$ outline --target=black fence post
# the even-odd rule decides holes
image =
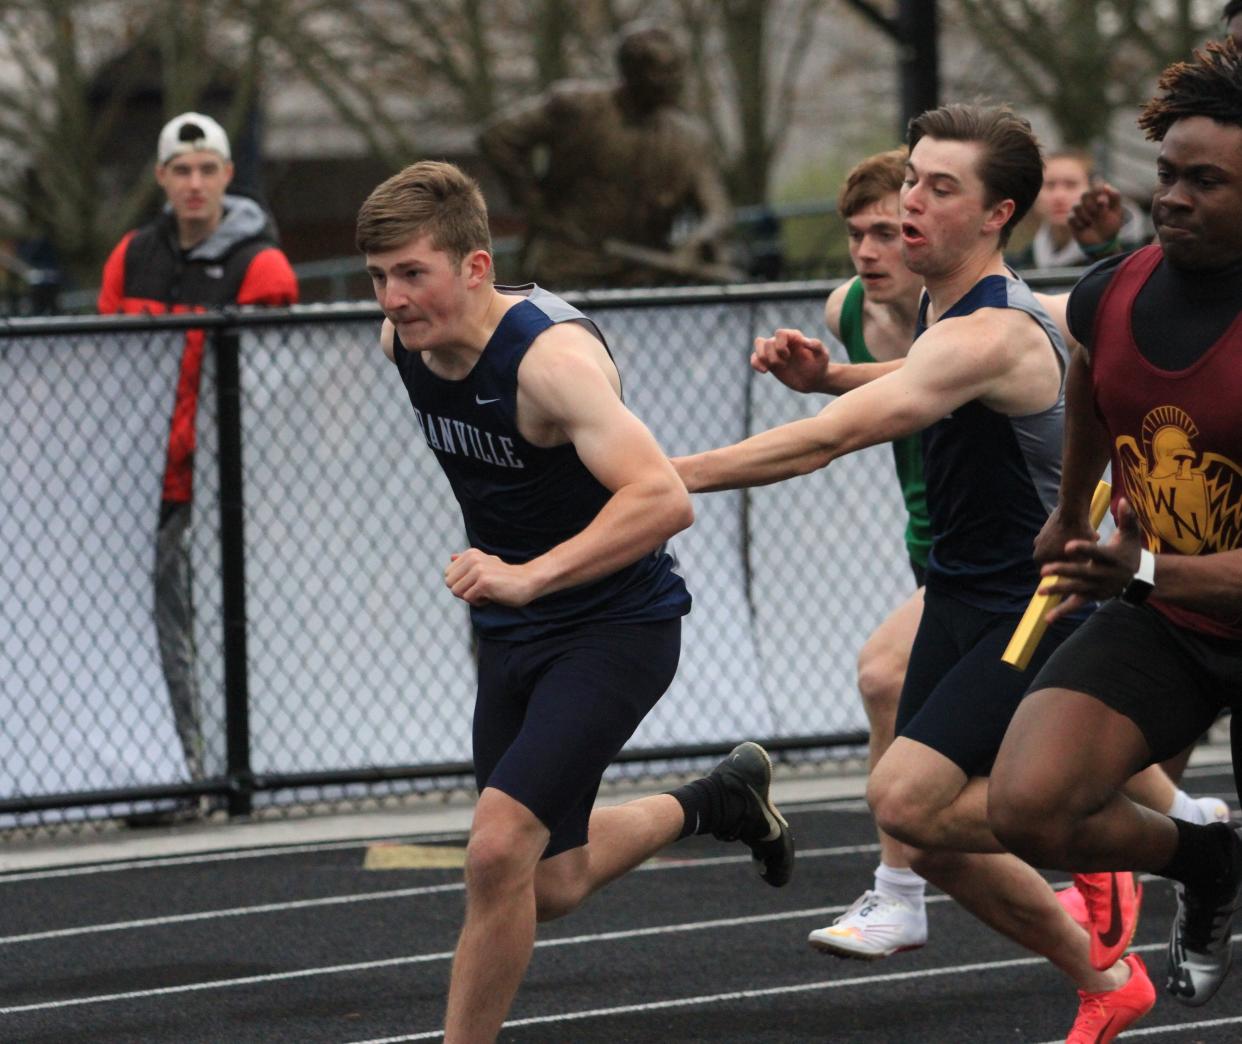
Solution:
[[[245,816],[251,812],[254,783],[250,760],[247,630],[245,589],[244,514],[240,377],[240,336],[236,327],[222,327],[213,332],[216,360],[222,600],[227,773],[231,786],[228,797],[229,816]]]

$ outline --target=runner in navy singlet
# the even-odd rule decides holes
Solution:
[[[668,793],[596,810],[593,806],[603,772],[671,682],[680,652],[680,621],[691,599],[663,543],[693,520],[687,491],[650,433],[622,404],[618,371],[597,326],[563,300],[537,287],[495,287],[486,206],[476,184],[452,164],[416,163],[377,187],[359,210],[357,240],[385,316],[380,344],[407,388],[418,433],[438,458],[462,510],[469,547],[450,555],[444,578],[451,593],[468,603],[478,640],[478,684],[472,735],[478,792],[466,860],[466,918],[453,962],[444,1033],[448,1044],[493,1041],[500,1029],[532,953],[536,921],[558,917],[669,843],[694,832],[746,843],[770,886],[785,885],[793,868],[793,838],[770,798],[771,763],[755,743],[742,743],[709,775]]]
[[[993,928],[1049,959],[1075,982],[1083,996],[1073,1033],[1088,1039],[1111,1020],[1115,1030],[1136,1020],[1154,1004],[1154,991],[1138,956],[1121,957],[1130,936],[1124,931],[1120,948],[1100,951],[1065,911],[1039,873],[1003,849],[987,822],[987,777],[1007,726],[1038,663],[1019,674],[999,658],[1039,579],[1031,547],[1056,498],[1067,351],[1058,329],[1025,285],[1006,269],[1000,250],[1039,192],[1043,161],[1029,125],[1008,110],[953,105],[925,113],[911,122],[911,147],[901,199],[903,254],[907,267],[923,276],[926,290],[916,337],[902,366],[834,400],[817,416],[770,430],[733,446],[673,460],[691,492],[763,485],[822,468],[846,453],[921,430],[932,537],[924,608],[899,705],[896,738],[869,777],[868,797],[880,827],[909,846],[912,867]],[[1091,883],[1124,901],[1128,929],[1138,914],[1130,875],[1106,875]],[[1062,619],[1035,656],[1043,659],[1076,622]]]

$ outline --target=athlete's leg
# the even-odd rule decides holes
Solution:
[[[927,936],[924,880],[911,869],[905,846],[876,826],[881,851],[872,886],[830,925],[813,930],[807,938],[812,948],[839,956],[873,960],[925,945]],[[893,742],[898,705],[923,607],[923,591],[922,586],[891,612],[869,637],[859,654],[858,683],[869,725],[868,771],[870,775]]]
[[[1050,961],[1082,989],[1093,992],[1115,989],[1124,983],[1128,973],[1120,963],[1102,972],[1091,967],[1088,936],[1062,909],[1049,885],[1033,868],[1009,853],[987,854],[940,851],[914,853],[914,868],[991,928]]]
[[[1166,816],[1137,805],[1119,791],[1136,771],[1184,749],[1204,731],[1217,714],[1220,697],[1213,684],[1192,668],[1200,651],[1186,643],[1191,640],[1148,607],[1133,608],[1113,600],[1099,609],[1051,658],[1016,713],[994,767],[989,813],[995,828],[1008,847],[1037,866],[1082,871],[1132,869],[1160,872],[1178,846],[1179,828]]]
[[[927,596],[927,606],[911,662],[898,720],[899,734],[869,780],[868,797],[879,826],[903,842],[924,849],[946,849],[962,852],[993,853],[1005,850],[993,833],[987,817],[987,773],[1030,678],[1072,626],[1053,629],[1025,672],[1012,671],[1000,658],[1014,621],[933,592]]]
[[[1131,800],[1152,810],[1192,823],[1203,824],[1228,821],[1230,817],[1229,806],[1225,801],[1215,797],[1194,798],[1181,789],[1166,767],[1171,764],[1179,777],[1185,765],[1181,753],[1165,762],[1154,764],[1139,772],[1124,784],[1123,791]]]
[[[589,813],[602,773],[673,679],[680,647],[679,620],[651,624],[586,626],[570,633],[523,643],[480,641],[474,740],[476,778],[480,790],[466,860],[467,915],[454,959],[446,1017],[446,1040],[451,1043],[493,1040],[502,1025],[533,949],[537,907],[536,879],[541,861],[586,845]],[[589,871],[588,860],[564,860],[560,872],[551,873],[549,907],[569,908],[590,890],[590,882],[577,879]],[[656,830],[662,841],[676,834],[680,821],[667,806],[675,800],[651,801],[642,811],[662,815]]]
[[[961,852],[996,853],[1005,850],[993,833],[987,818],[987,778],[969,778],[955,761],[920,741],[898,736],[871,777],[868,787],[868,798],[879,826],[904,844],[923,849],[946,849]]]
[[[1154,764],[1141,770],[1123,784],[1123,792],[1133,801],[1155,811],[1167,813],[1172,809],[1179,790],[1160,765]]]
[[[679,837],[684,823],[683,808],[671,794],[662,794],[642,798],[614,806],[593,808],[589,822],[589,842],[542,861],[536,872],[535,885],[538,920],[543,921],[557,918],[571,911],[596,891],[645,861]]]
[[[1038,865],[1096,869],[1136,869],[1154,872],[1176,881],[1179,906],[1170,941],[1168,987],[1185,1004],[1203,1004],[1216,992],[1230,965],[1230,929],[1242,879],[1242,841],[1226,823],[1193,824],[1141,809],[1112,789],[1140,764],[1170,757],[1190,744],[1214,721],[1224,694],[1233,694],[1242,678],[1242,659],[1235,647],[1173,627],[1153,609],[1111,602],[1102,607],[1047,665],[1017,716],[996,764],[991,813],[998,836]]]
[[[536,916],[535,881],[536,869],[550,832],[528,809],[498,789],[486,788],[480,796],[473,819],[466,861],[466,916],[453,959],[445,1025],[445,1044],[488,1044],[495,1040],[526,970],[534,944]]]
[[[869,725],[868,772],[873,771],[894,740],[897,710],[913,643],[923,608],[923,589],[920,588],[890,614],[870,636],[860,652],[858,664],[858,683]],[[877,827],[882,865],[895,869],[908,869],[909,863],[904,846]]]
[[[1120,791],[1128,779],[1153,758],[1142,732],[1130,719],[1091,696],[1063,689],[1045,689],[1028,695],[1013,718],[993,771],[989,810],[994,829],[1009,849],[1038,866],[1084,872],[1129,869],[1156,871],[1171,858],[1178,834],[1170,818],[1134,803]]]

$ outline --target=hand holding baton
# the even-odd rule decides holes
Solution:
[[[1002,656],[1002,661],[1020,671],[1026,670],[1034,652],[1047,629],[1046,613],[1062,601],[1062,596],[1042,593],[1041,588],[1055,580],[1052,575],[1042,579]],[[1101,479],[1096,488],[1090,506],[1090,523],[1094,530],[1099,528],[1108,509],[1111,497],[1111,484]]]

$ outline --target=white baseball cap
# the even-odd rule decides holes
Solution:
[[[231,160],[229,141],[224,129],[211,117],[195,112],[186,112],[168,122],[160,132],[157,151],[158,163],[161,167],[177,156],[190,152],[202,150],[214,151],[227,161]]]

